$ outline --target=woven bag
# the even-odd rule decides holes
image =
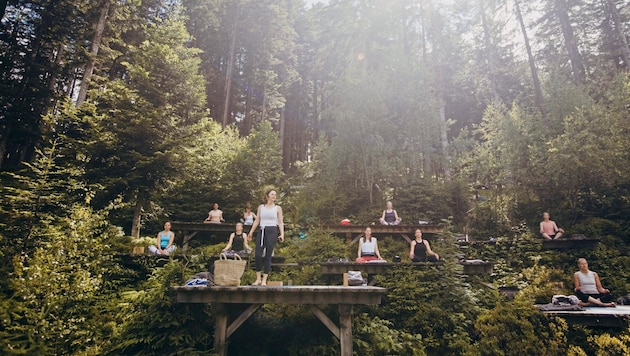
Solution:
[[[218,286],[240,286],[240,279],[244,272],[245,268],[247,262],[241,259],[238,254],[234,254],[234,259],[228,259],[225,253],[222,253],[219,260],[214,261],[214,283]]]

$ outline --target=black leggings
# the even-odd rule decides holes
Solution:
[[[580,290],[576,290],[575,293],[579,300],[585,303],[589,303],[588,302],[589,297],[593,297],[594,299],[598,299],[602,302],[604,303],[608,303],[613,302],[614,298],[611,293],[595,294],[586,294],[584,293]]]
[[[276,226],[272,226],[259,229],[257,233],[256,241],[255,256],[255,269],[258,273],[263,270],[263,263],[262,258],[263,249],[266,249],[264,260],[264,273],[269,274],[271,267],[271,263],[273,251],[279,235],[279,228]]]
[[[423,258],[418,256],[414,256],[414,257],[412,260],[412,262],[436,262],[438,261],[436,257],[434,255],[430,255]]]

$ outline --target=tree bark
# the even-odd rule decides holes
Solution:
[[[529,65],[533,83],[535,95],[535,101],[542,116],[542,117],[546,117],[546,112],[544,102],[541,86],[533,54],[529,40],[526,27],[524,21],[521,10],[519,1],[515,0],[515,10],[518,21],[521,29],[528,58]]]
[[[236,15],[235,18],[232,29],[232,33],[228,63],[226,74],[225,95],[224,105],[222,119],[222,125],[224,129],[228,125],[228,121],[230,108],[231,94],[231,90],[233,78],[232,79],[233,68],[235,63],[236,41],[237,23],[236,19]]]
[[[615,31],[618,38],[619,44],[619,50],[624,62],[626,69],[630,71],[630,48],[625,34],[623,30],[623,25],[621,21],[619,11],[616,6],[613,0],[605,0],[607,10],[610,15],[615,27]]]
[[[111,3],[110,0],[104,0],[101,9],[94,36],[92,40],[90,55],[88,57],[80,87],[76,105],[79,106],[86,100],[89,83],[94,71],[95,64],[95,60],[98,54],[108,16]]]
[[[490,82],[492,98],[493,102],[497,103],[501,102],[501,98],[499,94],[497,81],[496,70],[496,66],[494,52],[494,44],[491,38],[490,30],[486,14],[485,0],[480,1],[480,9],[482,24],[484,35],[485,52],[487,59],[488,71],[488,75]]]
[[[283,167],[283,171],[286,172],[287,165],[287,161],[285,145],[286,116],[286,103],[282,108],[280,114],[279,132],[280,144],[280,149],[282,157]]]
[[[140,193],[136,193],[136,204],[134,208],[134,213],[132,222],[131,235],[132,237],[137,239],[140,238],[141,224],[141,219],[143,207],[143,200]]]
[[[445,101],[443,98],[439,98],[439,113],[441,121],[441,142],[443,158],[444,165],[443,168],[444,178],[447,182],[451,180],[450,161],[450,157],[448,139],[447,132],[448,128],[447,123]]]
[[[577,83],[582,83],[584,82],[586,70],[580,53],[577,44],[573,30],[571,25],[568,10],[569,12],[569,6],[565,0],[554,0],[554,9],[562,30],[566,48],[571,66],[574,79]]]
[[[248,136],[253,126],[253,96],[254,92],[253,88],[255,81],[254,74],[252,74],[249,81],[248,86],[246,101],[245,108],[245,116],[243,125],[242,136]]]

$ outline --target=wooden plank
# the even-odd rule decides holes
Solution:
[[[197,231],[190,233],[192,234],[187,234],[187,230],[185,233],[184,231],[183,249],[185,251],[187,251],[188,247],[188,243],[193,237],[197,235],[198,232]]]
[[[221,356],[227,356],[227,346],[226,342],[227,336],[227,331],[228,313],[226,307],[223,303],[217,303],[215,306],[216,319],[215,324],[214,351]]]
[[[242,324],[262,306],[262,304],[252,304],[244,311],[227,327],[226,332],[226,338],[229,338]]]
[[[604,327],[627,328],[630,322],[630,306],[619,305],[614,308],[600,307],[583,307],[584,310],[576,311],[543,311],[544,314],[560,317],[566,320],[568,324],[575,324],[598,327]]]
[[[543,240],[542,245],[542,249],[555,249],[559,250],[572,249],[591,249],[595,248],[599,244],[600,240],[591,238],[573,239],[569,238],[562,238],[554,240]]]
[[[412,241],[408,235],[404,233],[399,234],[410,244],[411,244]]]
[[[280,304],[380,304],[382,296],[388,291],[384,288],[372,287],[354,287],[350,288],[341,286],[295,286],[273,287],[248,286],[230,287],[225,286],[205,287],[171,287],[176,293],[177,302],[182,303],[228,303],[261,304],[271,303]]]
[[[340,320],[339,327],[339,335],[341,350],[341,356],[353,356],[352,327],[352,305],[339,305],[338,307]]]
[[[339,327],[332,322],[324,312],[316,305],[312,304],[310,307],[311,312],[331,331],[333,335],[339,339],[340,339],[340,332]]]
[[[493,271],[493,267],[496,262],[485,262],[481,263],[475,262],[459,262],[464,267],[463,272],[465,274],[491,274]]]
[[[423,234],[427,234],[429,235],[442,233],[444,228],[443,225],[369,225],[373,234],[389,234],[412,233],[418,228],[422,230]],[[340,234],[354,233],[353,234],[363,233],[368,225],[324,225],[320,228],[326,232]]]
[[[369,274],[381,274],[392,268],[403,266],[412,266],[416,268],[425,268],[431,266],[439,266],[444,264],[444,261],[439,261],[435,262],[397,262],[363,263],[349,262],[345,263],[341,262],[326,262],[320,264],[322,274],[341,274],[346,273],[351,270],[357,270]]]

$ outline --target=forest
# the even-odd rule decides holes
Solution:
[[[211,305],[178,304],[171,289],[208,266],[225,244],[198,244],[170,259],[138,254],[131,265],[122,261],[134,247],[151,243],[166,221],[201,222],[218,202],[228,223],[238,221],[247,205],[258,206],[267,187],[275,187],[285,216],[286,240],[276,252],[302,268],[273,271],[273,279],[308,285],[342,284],[339,278],[321,275],[319,264],[331,258],[356,257],[356,248],[320,228],[346,218],[361,226],[376,222],[389,199],[407,224],[422,220],[445,226],[445,231],[430,243],[446,263],[426,269],[397,268],[376,278],[388,291],[381,305],[354,307],[354,354],[366,355],[630,355],[630,329],[598,328],[567,324],[565,320],[540,314],[533,303],[548,303],[554,294],[572,294],[577,259],[584,256],[616,298],[630,294],[630,6],[629,0],[4,0],[0,3],[0,354],[10,355],[213,355],[214,311]],[[230,355],[338,355],[339,341],[303,307],[267,305],[231,336]],[[543,250],[538,224],[545,210],[568,232],[601,239],[596,248],[561,251]],[[456,256],[497,261],[492,275],[464,276]],[[378,242],[384,257],[407,254],[409,244],[388,236]],[[520,290],[512,300],[497,291],[506,285]],[[473,242],[464,249],[455,242],[464,234]],[[254,271],[246,270],[242,284],[252,283]]]

